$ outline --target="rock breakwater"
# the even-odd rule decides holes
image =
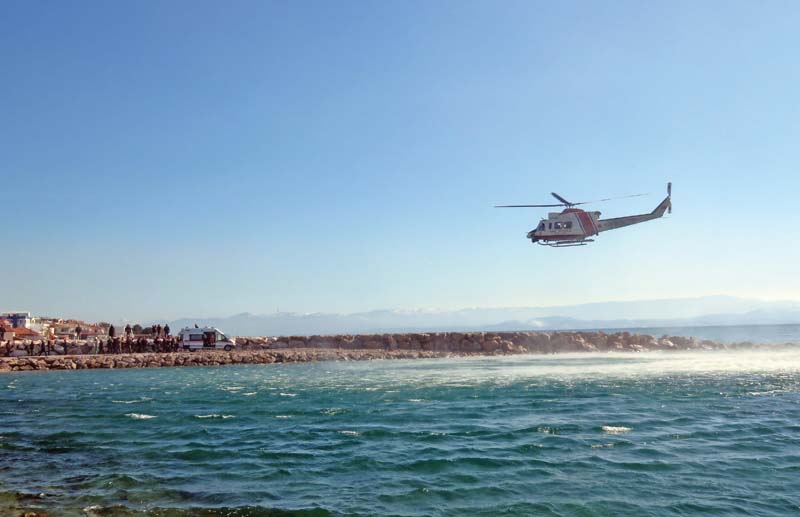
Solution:
[[[214,351],[160,353],[84,354],[11,357],[0,357],[0,372],[67,369],[103,369],[191,366],[210,366],[236,364],[270,364],[275,363],[341,360],[409,359],[443,357],[455,355],[548,354],[566,352],[585,352],[608,351],[631,352],[651,350],[725,349],[723,343],[676,336],[657,337],[623,332],[610,334],[602,332],[478,332],[420,333],[361,335],[262,337],[238,338],[239,347],[232,352]]]
[[[295,336],[263,338],[238,338],[237,343],[248,349],[289,349],[300,348],[358,350],[410,350],[446,352],[464,354],[587,352],[594,351],[628,351],[708,349],[724,348],[723,344],[712,341],[680,336],[664,336],[660,338],[644,334],[633,334],[629,332],[608,333],[600,331],[550,332],[464,332],[377,334],[369,335]]]

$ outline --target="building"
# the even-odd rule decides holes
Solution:
[[[0,319],[4,319],[10,321],[12,325],[12,328],[30,328],[31,324],[33,323],[33,319],[30,312],[7,312],[3,313],[0,313]]]
[[[12,329],[14,339],[19,340],[38,340],[43,338],[39,333],[24,327],[17,327]]]
[[[78,320],[71,319],[69,320],[62,320],[58,322],[51,322],[48,326],[49,335],[53,335],[57,338],[69,339],[73,338],[86,339],[92,337],[101,337],[107,335],[107,329],[101,326],[92,324]],[[75,331],[79,326],[81,329],[81,335],[77,337]]]
[[[0,341],[10,341],[14,339],[14,334],[12,325],[10,321],[4,319],[0,319]]]

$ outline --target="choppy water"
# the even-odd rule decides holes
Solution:
[[[708,512],[759,515],[786,515],[800,511],[800,350],[619,354],[575,354],[462,359],[161,369],[30,372],[0,375],[0,508],[13,506],[13,493],[27,494],[21,505],[55,510],[55,515],[116,515],[149,511],[148,515],[286,515],[275,510],[312,515],[670,515]]]

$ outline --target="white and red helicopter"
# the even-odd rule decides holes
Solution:
[[[550,212],[547,219],[542,219],[536,229],[529,231],[526,237],[534,243],[554,247],[581,246],[595,241],[589,237],[595,236],[602,232],[644,222],[662,217],[665,212],[671,213],[671,183],[667,183],[667,196],[651,213],[604,219],[600,219],[601,211],[587,211],[574,207],[595,201],[571,203],[555,192],[550,194],[561,202],[557,204],[523,205],[500,205],[495,208],[566,207],[562,212]],[[638,197],[646,194],[637,194],[623,197]],[[597,201],[606,201],[619,198],[605,198]]]

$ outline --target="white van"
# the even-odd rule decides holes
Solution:
[[[202,349],[207,350],[220,350],[231,351],[235,346],[235,339],[226,337],[219,329],[212,327],[205,327],[201,328],[195,327],[185,327],[178,335],[180,342],[180,346],[185,350],[193,351]]]

